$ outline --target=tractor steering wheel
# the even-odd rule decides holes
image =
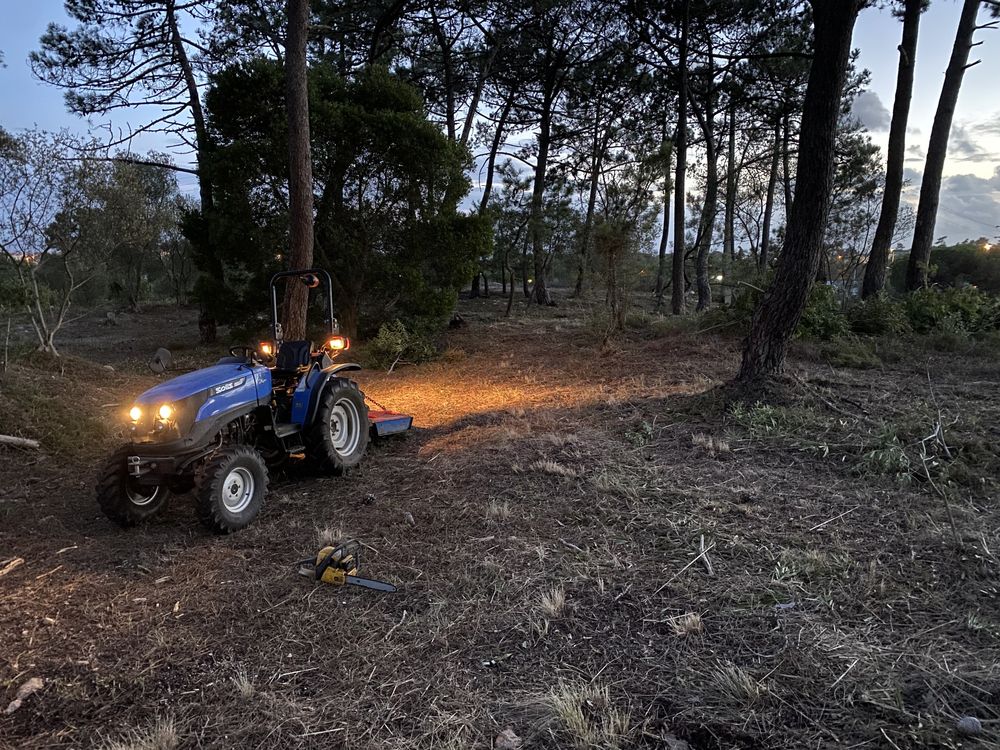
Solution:
[[[246,346],[234,346],[229,348],[229,354],[234,357],[246,359],[253,363],[261,361],[260,355],[254,347]]]

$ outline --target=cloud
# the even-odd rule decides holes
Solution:
[[[956,123],[951,130],[949,142],[948,158],[964,161],[977,161],[991,156],[982,146],[977,139],[977,135],[969,125]]]
[[[989,179],[970,174],[953,175],[943,178],[935,227],[935,238],[946,237],[949,243],[982,237],[994,238],[1000,234],[1000,166]],[[910,189],[904,190],[903,199],[916,209],[922,172],[907,168],[904,172],[904,177],[910,184]]]
[[[889,112],[877,94],[870,90],[864,90],[856,97],[852,105],[852,115],[858,119],[865,128],[875,132],[888,130],[891,120]]]
[[[905,161],[912,162],[924,162],[926,158],[926,153],[922,145],[918,144],[913,144],[906,149],[906,154]]]

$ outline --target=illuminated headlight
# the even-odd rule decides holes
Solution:
[[[142,416],[142,412],[141,408],[137,406],[133,406],[129,411],[129,417],[133,422],[138,423]]]
[[[157,412],[158,418],[162,421],[167,421],[171,419],[174,413],[173,407],[169,404],[164,404],[159,407]]]

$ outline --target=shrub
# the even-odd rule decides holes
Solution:
[[[844,314],[834,288],[825,284],[816,284],[810,292],[806,307],[796,332],[797,336],[827,340],[846,335],[850,332],[850,326],[847,318]]]
[[[923,334],[935,331],[957,334],[993,330],[1000,324],[1000,304],[997,299],[972,287],[942,289],[923,289],[915,291],[906,297],[903,303],[906,314],[913,331]]]
[[[902,303],[889,300],[884,294],[866,300],[860,301],[850,307],[847,312],[847,317],[853,332],[864,335],[898,335],[908,332],[911,328],[906,309]]]
[[[424,336],[409,331],[401,321],[396,320],[381,326],[377,335],[369,344],[368,349],[369,358],[376,367],[390,368],[400,362],[415,364],[432,359],[437,354],[433,343]]]

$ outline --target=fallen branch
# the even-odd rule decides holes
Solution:
[[[40,448],[40,444],[38,441],[30,439],[4,435],[0,435],[0,444],[5,444],[23,448],[38,449]]]
[[[23,558],[18,557],[6,563],[0,570],[0,578],[11,572],[25,562]]]

